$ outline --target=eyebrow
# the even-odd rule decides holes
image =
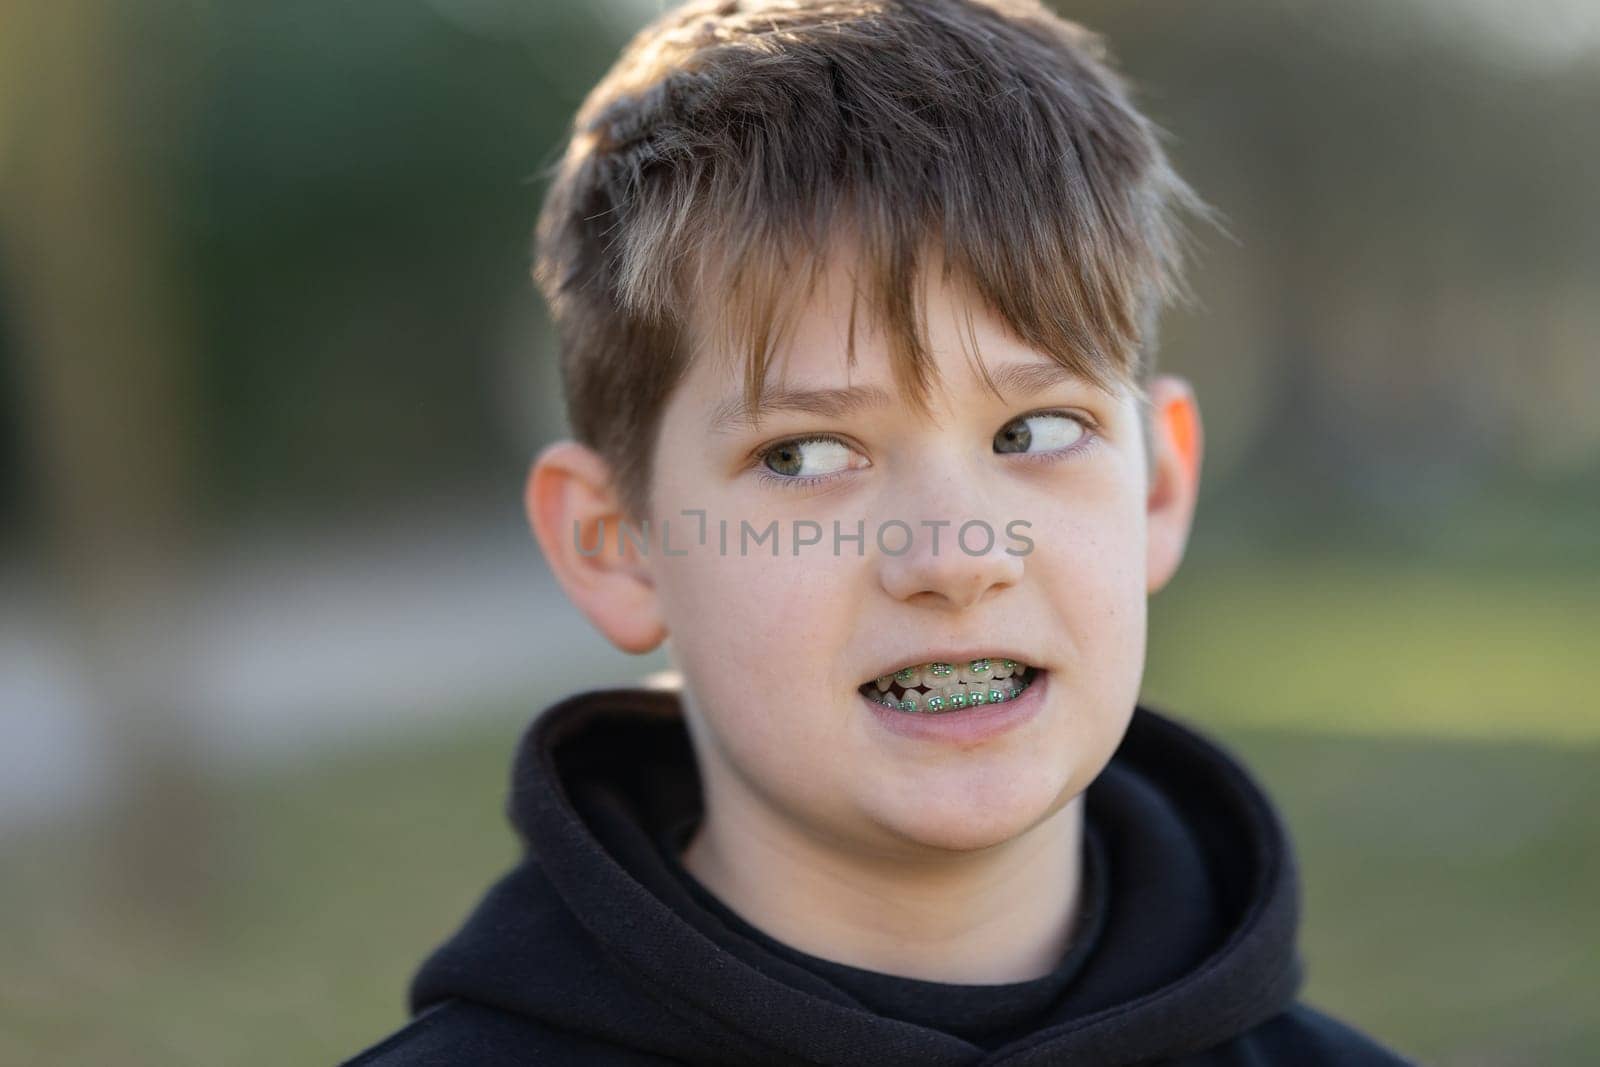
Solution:
[[[779,389],[766,394],[755,412],[750,411],[742,396],[729,397],[718,404],[708,421],[712,433],[725,433],[757,428],[764,417],[783,412],[799,412],[827,418],[840,418],[860,411],[885,408],[893,403],[893,393],[878,386],[865,385],[830,389]],[[1064,382],[1093,386],[1092,382],[1072,369],[1058,363],[1016,362],[992,369],[990,376],[1001,393],[1031,394]]]

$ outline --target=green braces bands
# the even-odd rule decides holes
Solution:
[[[907,693],[898,700],[886,689],[874,698],[888,708],[909,713],[922,712],[934,714],[1007,702],[1020,696],[1031,682],[1014,690],[993,686],[945,695],[927,693],[924,707],[921,693]],[[932,678],[951,679],[958,673],[956,667],[951,663],[935,662],[927,665],[927,672]],[[922,673],[922,668],[908,667],[895,672],[892,677],[907,688],[916,685]],[[981,675],[991,670],[993,661],[986,658],[971,660],[966,666],[968,673]],[[1009,676],[1021,683],[1019,665],[1015,660],[1004,659],[998,661]]]

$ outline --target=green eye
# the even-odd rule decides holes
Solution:
[[[996,434],[994,443],[995,451],[1001,453],[1049,452],[1069,448],[1084,436],[1086,428],[1082,420],[1063,413],[1041,413],[1021,417],[1009,423]]]
[[[830,474],[847,469],[850,464],[851,449],[836,439],[825,437],[812,437],[781,442],[768,448],[760,457],[764,466],[775,473],[789,477],[812,477]]]

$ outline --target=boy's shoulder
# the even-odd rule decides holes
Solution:
[[[561,1030],[530,1017],[517,1015],[464,999],[452,998],[430,1006],[392,1034],[343,1063],[339,1067],[443,1067],[454,1065],[478,1067],[522,1067],[530,1062],[612,1064],[622,1067],[651,1067],[678,1062],[659,1056],[620,1047],[602,1040]]]
[[[1302,1000],[1292,1004],[1288,1009],[1243,1035],[1250,1044],[1249,1055],[1241,1059],[1221,1059],[1217,1064],[1304,1064],[1316,1067],[1417,1067],[1416,1063],[1377,1041],[1352,1025],[1308,1004]],[[1195,1067],[1214,1062],[1203,1058],[1195,1061]]]
[[[433,1005],[392,1034],[339,1067],[511,1067],[532,1062],[603,1064],[619,1067],[647,1067],[679,1061],[551,1027],[533,1019],[504,1012],[485,1005],[455,998]],[[1223,1044],[1170,1062],[1170,1067],[1266,1067],[1281,1064],[1299,1067],[1417,1067],[1416,1063],[1383,1046],[1350,1025],[1301,1001],[1281,1014]]]

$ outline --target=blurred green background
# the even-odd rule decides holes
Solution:
[[[531,452],[564,431],[547,321],[525,273],[543,171],[582,95],[660,3],[475,0],[316,2],[0,0],[0,990],[0,1063],[336,1063],[402,1024],[405,981],[516,853],[500,810],[514,742],[530,716],[566,691],[633,680],[667,662],[612,651],[560,597],[522,525],[519,487]],[[1248,760],[1283,807],[1304,868],[1307,999],[1428,1064],[1590,1063],[1599,1044],[1600,674],[1600,300],[1600,5],[1576,0],[1092,1],[1057,8],[1105,34],[1184,173],[1222,214],[1231,238],[1204,230],[1193,281],[1201,303],[1165,320],[1161,363],[1195,382],[1208,432],[1204,491],[1185,569],[1153,602],[1145,700],[1200,726]]]

